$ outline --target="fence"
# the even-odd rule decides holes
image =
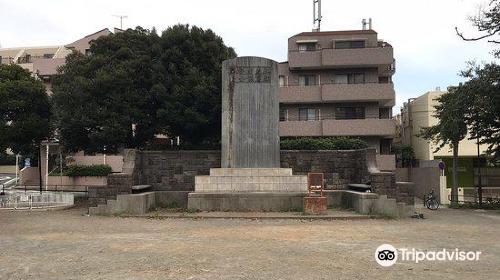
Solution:
[[[15,192],[7,193],[1,196],[0,197],[0,209],[27,209],[46,208],[66,206],[70,206],[74,204],[74,193],[57,192],[59,193],[49,192],[42,193],[38,192],[29,192]]]

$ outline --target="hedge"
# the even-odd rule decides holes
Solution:
[[[300,138],[288,139],[281,140],[280,145],[281,150],[354,150],[368,148],[368,143],[363,140],[345,137],[337,137],[319,138],[304,137]]]
[[[4,154],[0,154],[0,165],[15,165],[16,163],[16,156],[14,155]]]
[[[85,165],[69,165],[66,170],[63,171],[62,176],[76,177],[81,176],[106,176],[112,173],[112,169],[109,165],[105,165],[103,164],[101,165],[93,165],[89,166]],[[48,175],[53,176],[59,176],[59,170],[54,170]]]

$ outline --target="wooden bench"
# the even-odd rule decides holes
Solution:
[[[135,194],[145,192],[151,189],[152,186],[150,185],[136,185],[131,187],[132,190],[132,194]]]

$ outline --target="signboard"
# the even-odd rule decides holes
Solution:
[[[442,171],[445,170],[446,165],[442,160],[440,163],[439,161],[438,167],[439,165],[439,169]]]

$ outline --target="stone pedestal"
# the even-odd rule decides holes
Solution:
[[[303,200],[303,210],[305,214],[316,215],[326,215],[327,213],[327,198],[325,197],[305,197]]]
[[[210,176],[195,176],[195,192],[206,192],[210,193],[217,192],[307,192],[307,175],[292,175],[292,169],[288,168],[219,168],[215,169],[210,169]]]

